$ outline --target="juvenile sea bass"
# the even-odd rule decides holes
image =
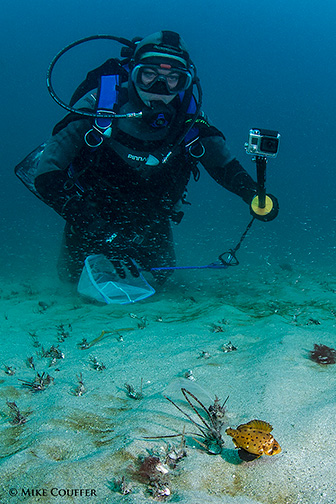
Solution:
[[[226,429],[226,433],[231,436],[236,447],[256,456],[259,457],[264,454],[270,456],[280,453],[281,449],[278,443],[271,434],[270,434],[273,428],[270,424],[264,421],[254,419],[247,423],[239,425],[236,430],[231,428]]]

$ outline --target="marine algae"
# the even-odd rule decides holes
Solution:
[[[112,334],[116,335],[120,335],[120,333],[128,331],[133,331],[134,329],[135,328],[131,328],[127,327],[129,328],[114,329],[108,330],[109,331],[103,330],[102,332],[99,336],[87,344],[86,349],[91,347],[96,344],[102,340],[106,337],[110,336]]]

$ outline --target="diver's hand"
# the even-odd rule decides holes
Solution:
[[[97,253],[101,253],[109,259],[115,268],[118,275],[122,278],[126,277],[126,270],[129,270],[132,276],[139,277],[140,273],[132,259],[134,255],[134,246],[142,242],[141,236],[124,228],[119,224],[111,223],[101,219],[96,219],[86,230],[85,235],[91,242]]]
[[[123,279],[126,277],[126,273],[125,268],[127,268],[133,277],[137,278],[141,275],[140,274],[136,266],[130,257],[126,256],[125,256],[121,259],[113,258],[109,258],[115,269],[119,277]]]
[[[133,243],[131,239],[119,231],[115,231],[105,239],[105,243],[103,247],[103,252],[111,262],[115,268],[118,275],[122,278],[126,277],[125,267],[130,272],[133,277],[139,277],[140,274],[136,265],[132,259],[134,250],[132,247]]]
[[[279,211],[279,205],[278,201],[276,197],[268,193],[265,198],[265,207],[260,209],[259,204],[259,200],[258,195],[254,196],[250,204],[250,212],[253,217],[261,221],[266,222],[274,220],[277,216]]]

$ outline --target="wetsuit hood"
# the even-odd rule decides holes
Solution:
[[[190,57],[185,43],[178,33],[172,31],[165,30],[149,35],[143,39],[137,44],[133,59],[133,64],[144,63],[148,64],[150,63],[165,62],[174,67],[188,69],[191,64]]]

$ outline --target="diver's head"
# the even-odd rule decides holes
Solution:
[[[146,105],[150,105],[152,101],[161,101],[167,104],[172,101],[177,94],[186,90],[192,85],[193,79],[192,66],[188,52],[184,43],[179,34],[169,31],[161,31],[144,38],[137,46],[134,55],[132,63],[131,79],[139,96]]]

